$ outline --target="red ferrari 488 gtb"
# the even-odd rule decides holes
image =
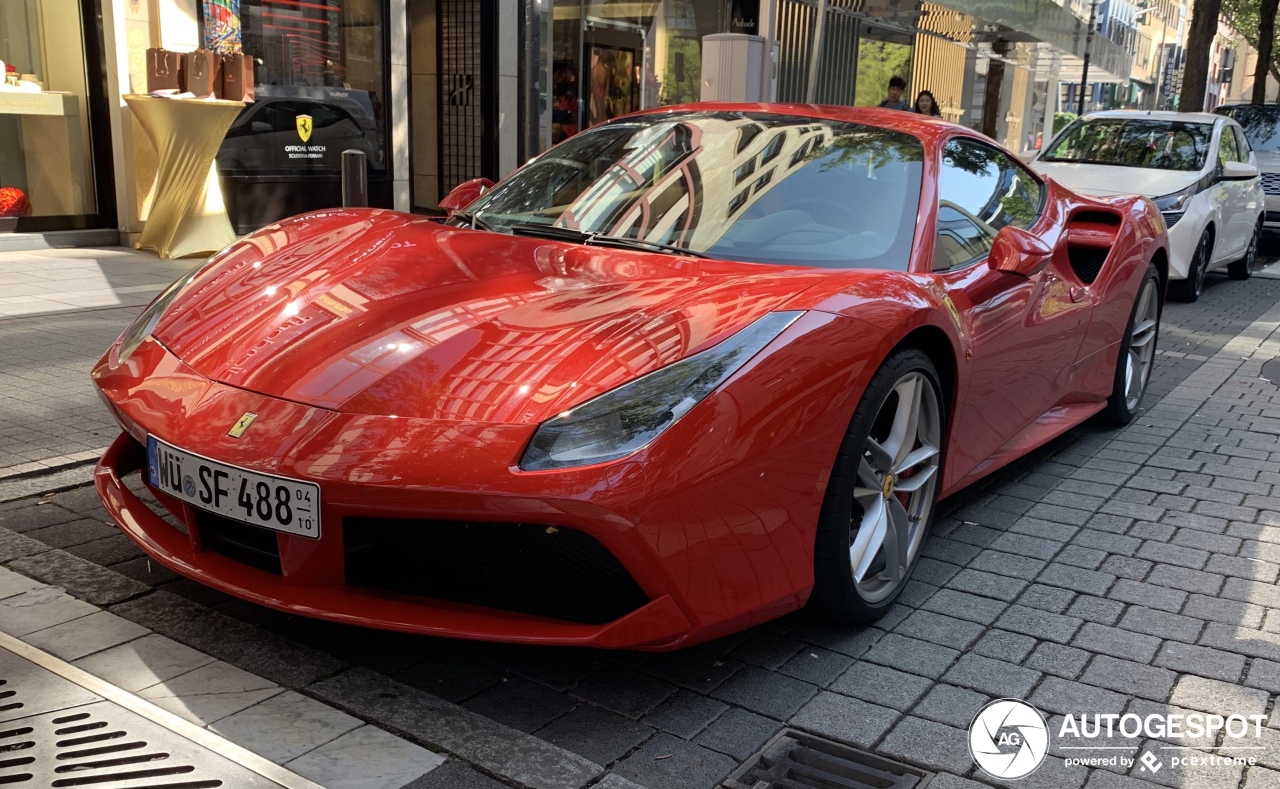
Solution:
[[[266,227],[210,258],[158,297],[107,351],[92,375],[124,431],[97,467],[97,490],[122,529],[166,568],[236,596],[303,616],[417,633],[518,642],[664,650],[703,641],[808,605],[843,623],[871,622],[891,605],[909,577],[939,500],[1098,413],[1122,424],[1136,415],[1152,368],[1167,273],[1167,243],[1161,215],[1146,198],[1084,199],[1034,174],[989,140],[961,127],[898,111],[809,106],[699,104],[628,116],[582,131],[490,187],[465,183],[444,203],[456,209],[443,221],[378,209],[339,209],[303,215]]]

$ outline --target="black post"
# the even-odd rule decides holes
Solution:
[[[355,149],[349,149],[342,152],[341,167],[341,183],[342,203],[343,207],[368,207],[368,193],[366,155],[363,151]]]
[[[1093,38],[1098,0],[1092,0],[1086,38],[1086,45],[1084,53],[1077,112],[1078,116],[1084,116],[1085,95],[1090,58],[1091,43]]]

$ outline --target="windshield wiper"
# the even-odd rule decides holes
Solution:
[[[478,229],[490,232],[503,232],[487,221],[480,218],[477,213],[458,210],[453,212],[448,221],[461,220],[465,226],[471,229]]]
[[[649,251],[660,251],[706,259],[715,259],[711,256],[678,246],[638,239],[610,236],[595,232],[590,232],[561,227],[524,223],[516,223],[507,227],[513,234],[539,236],[586,244]]]

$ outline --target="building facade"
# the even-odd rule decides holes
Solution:
[[[39,93],[0,92],[0,186],[17,185],[30,194],[36,214],[19,222],[19,232],[114,227],[126,242],[136,240],[148,216],[158,157],[124,98],[148,91],[149,50],[191,51],[232,30],[255,65],[255,96],[229,129],[216,157],[216,170],[232,223],[241,234],[296,212],[340,204],[340,153],[356,149],[366,156],[370,204],[408,211],[432,211],[453,186],[478,175],[494,179],[585,128],[631,111],[698,100],[702,94],[704,38],[719,33],[758,35],[773,43],[770,95],[779,100],[872,106],[882,100],[890,77],[906,79],[908,101],[923,89],[933,92],[945,118],[977,129],[1017,151],[1036,147],[1066,85],[1079,80],[1086,52],[1088,2],[1044,0],[7,0],[0,8],[0,59],[15,63],[44,89]],[[1145,33],[1109,10],[1106,32],[1089,43],[1090,81],[1127,81]],[[68,29],[77,31],[78,47],[63,46]],[[1126,0],[1103,0],[1111,10]]]

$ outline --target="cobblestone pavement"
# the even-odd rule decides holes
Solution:
[[[117,248],[53,250],[0,254],[0,379],[3,383],[4,401],[0,406],[0,478],[85,461],[99,455],[118,431],[88,384],[88,370],[120,331],[157,293],[193,265],[193,260],[161,261],[151,255]]]
[[[1234,282],[1214,277],[1199,304],[1169,304],[1148,411],[1122,431],[1087,424],[947,503],[902,601],[874,628],[832,628],[797,614],[710,644],[660,655],[478,644],[374,632],[286,616],[211,591],[159,569],[109,524],[89,487],[0,504],[0,562],[208,656],[444,754],[449,760],[412,783],[415,788],[576,787],[701,789],[712,786],[784,725],[797,726],[941,772],[932,789],[962,789],[986,783],[969,761],[964,728],[986,700],[1005,696],[1030,700],[1050,717],[1076,712],[1206,711],[1268,714],[1271,722],[1250,768],[1067,768],[1058,749],[1038,772],[1009,786],[1108,789],[1152,787],[1280,787],[1280,723],[1275,708],[1280,672],[1280,387],[1259,377],[1261,362],[1280,355],[1280,279]],[[39,483],[0,480],[0,501],[14,498]],[[1130,756],[1158,750],[1162,743],[1144,740]],[[1198,756],[1217,744],[1200,741]]]

